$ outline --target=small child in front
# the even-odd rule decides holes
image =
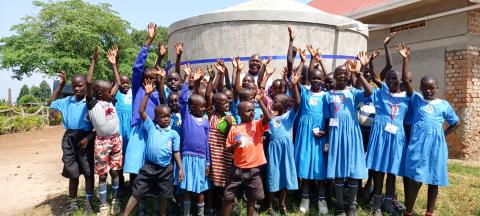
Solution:
[[[99,215],[109,215],[109,208],[107,202],[107,179],[109,171],[112,179],[112,210],[111,214],[115,215],[121,212],[119,200],[117,198],[117,194],[119,186],[119,177],[117,172],[122,166],[122,160],[123,156],[122,149],[122,139],[119,133],[119,121],[110,91],[112,87],[110,82],[103,80],[97,80],[93,83],[93,75],[99,52],[97,46],[92,56],[91,62],[86,84],[86,103],[90,119],[95,129],[96,135],[94,146],[95,172],[99,177],[99,194],[101,203]],[[118,79],[118,72],[115,77]]]
[[[250,216],[254,215],[256,201],[264,199],[264,193],[261,175],[261,167],[267,162],[264,152],[262,135],[268,128],[271,117],[270,113],[262,101],[263,92],[259,91],[257,94],[257,100],[262,110],[263,115],[262,119],[257,120],[253,120],[255,115],[253,102],[247,101],[243,101],[239,103],[238,110],[242,123],[231,128],[227,138],[226,147],[233,150],[233,168],[225,189],[224,196],[224,216],[230,216],[232,212],[232,206],[235,197],[241,195],[244,191],[247,198],[247,215]]]
[[[132,195],[129,200],[125,209],[124,214],[129,216],[138,201],[139,197],[144,197],[151,196],[160,198],[160,215],[166,215],[167,203],[167,199],[173,198],[173,166],[171,162],[172,156],[172,152],[178,168],[178,182],[183,180],[182,164],[179,151],[180,149],[180,137],[177,132],[170,127],[170,108],[164,104],[160,105],[155,108],[155,122],[150,118],[145,111],[147,102],[154,88],[151,81],[146,81],[144,85],[146,93],[143,98],[139,110],[140,116],[144,121],[143,125],[147,134],[147,142],[145,154],[146,162],[140,170],[138,175],[135,179],[132,189]]]

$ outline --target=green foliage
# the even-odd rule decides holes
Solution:
[[[28,86],[25,83],[20,90],[19,96],[17,97],[17,101],[23,96],[28,95],[30,94],[30,90]]]
[[[36,98],[40,99],[41,98],[40,95],[40,88],[37,86],[32,86],[30,89],[30,95],[32,95]]]
[[[48,101],[49,98],[52,92],[49,84],[44,80],[40,83],[39,88],[39,94],[38,98],[39,98],[44,102]]]
[[[14,116],[12,117],[0,116],[0,134],[13,133],[29,131],[33,129],[42,129],[45,125],[45,121],[43,117],[35,115],[36,116]]]
[[[28,94],[23,96],[18,99],[17,104],[24,104],[33,103],[37,103],[41,102],[41,100],[33,95],[32,94]]]
[[[75,74],[84,73],[88,70],[91,54],[96,45],[101,53],[96,69],[96,79],[108,79],[114,76],[104,54],[113,44],[117,44],[122,51],[120,57],[120,69],[130,68],[138,49],[133,42],[129,34],[132,30],[129,23],[119,17],[117,12],[113,11],[110,5],[102,3],[97,5],[90,4],[82,0],[67,0],[63,1],[46,2],[34,1],[33,5],[41,8],[37,16],[27,16],[23,18],[24,22],[20,24],[12,26],[11,30],[17,34],[0,39],[0,43],[4,43],[0,46],[1,62],[1,68],[11,69],[14,73],[13,77],[20,80],[22,77],[31,75],[35,70],[52,76],[62,69],[66,71],[69,78]]]
[[[60,125],[62,121],[62,117],[61,112],[50,112],[49,117],[49,125],[52,126],[56,125]]]

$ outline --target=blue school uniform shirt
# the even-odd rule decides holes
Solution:
[[[189,94],[188,84],[183,84],[181,88],[181,92],[179,100],[180,104],[180,111],[182,123],[182,146],[181,151],[182,155],[187,155],[199,157],[202,157],[206,159],[206,164],[210,166],[210,154],[208,140],[209,126],[208,117],[197,118],[190,114],[188,106],[188,102]]]
[[[142,46],[140,53],[138,55],[132,68],[133,73],[132,74],[132,83],[131,85],[133,100],[131,125],[134,126],[142,123],[141,117],[138,111],[142,100],[145,94],[145,90],[142,85],[143,76],[144,68],[148,54],[149,46]],[[150,118],[154,119],[155,116],[154,111],[155,107],[160,104],[159,96],[156,88],[151,94],[147,103],[146,109],[145,111]]]
[[[177,133],[181,136],[182,123],[181,114],[179,113],[173,113],[172,111],[171,116],[170,125],[173,130],[177,131]]]
[[[282,137],[289,137],[291,140],[293,135],[292,133],[293,125],[296,118],[297,112],[295,112],[293,108],[288,111],[280,116],[276,116],[271,119],[269,123],[269,130],[270,138],[271,140]]]
[[[165,128],[161,128],[158,124],[154,123],[148,116],[143,125],[148,135],[146,150],[146,160],[154,163],[162,167],[166,167],[170,164],[172,157],[172,152],[178,152],[180,149],[180,138],[177,132],[169,127]]]
[[[86,105],[86,99],[84,98],[78,102],[74,96],[69,96],[62,99],[58,99],[52,102],[49,108],[60,111],[62,115],[62,124],[65,129],[69,129],[87,131],[92,131],[93,127],[90,121]]]

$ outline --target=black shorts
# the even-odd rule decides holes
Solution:
[[[62,175],[67,178],[78,178],[82,174],[86,176],[94,176],[94,152],[93,139],[89,142],[85,150],[80,149],[79,144],[82,139],[92,132],[90,131],[68,130],[64,134],[62,141],[62,152],[63,150],[62,160],[64,164]]]
[[[224,200],[232,200],[236,197],[241,196],[245,189],[245,194],[247,199],[256,201],[264,199],[264,193],[262,180],[261,175],[261,169],[258,167],[246,169],[242,169],[232,165],[231,175],[227,181],[227,182],[224,194]]]
[[[137,198],[149,197],[172,198],[173,196],[173,166],[171,163],[166,167],[162,167],[156,164],[147,161],[142,167],[134,181],[132,191],[132,195]]]

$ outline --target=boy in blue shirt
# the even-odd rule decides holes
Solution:
[[[82,173],[85,178],[85,190],[86,202],[85,206],[88,214],[92,213],[91,201],[93,196],[94,182],[94,176],[93,139],[96,133],[92,132],[93,128],[88,116],[85,97],[86,85],[86,78],[82,75],[72,77],[72,89],[75,95],[56,100],[66,84],[67,77],[64,71],[60,71],[60,83],[52,94],[48,103],[52,112],[59,111],[62,115],[62,122],[63,126],[66,130],[62,140],[62,159],[64,166],[62,174],[65,178],[69,178],[69,204],[67,212],[72,212],[78,209],[77,200],[77,193],[79,182],[79,177]]]
[[[144,84],[145,94],[140,105],[139,110],[140,116],[144,121],[143,126],[147,134],[147,142],[145,154],[146,162],[140,170],[138,175],[133,182],[132,195],[129,200],[125,209],[124,215],[130,215],[133,209],[136,205],[139,199],[146,197],[160,197],[160,215],[166,215],[167,203],[167,199],[173,198],[173,166],[171,162],[172,156],[172,152],[178,168],[178,182],[182,181],[183,177],[183,170],[179,152],[180,148],[180,137],[176,131],[170,128],[170,108],[165,105],[160,105],[155,108],[155,124],[145,111],[148,100],[154,89],[152,80],[146,80]]]

